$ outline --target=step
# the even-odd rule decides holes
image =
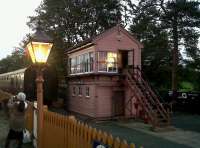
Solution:
[[[158,122],[160,123],[164,123],[168,122],[168,120],[163,118],[158,118]]]
[[[176,129],[172,126],[167,126],[163,127],[155,127],[153,128],[152,126],[151,130],[155,132],[164,132],[175,131]]]
[[[169,122],[158,122],[157,127],[164,127],[169,126]]]

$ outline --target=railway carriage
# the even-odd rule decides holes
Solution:
[[[11,72],[0,74],[0,87],[1,89],[9,92],[14,93],[18,91],[23,91],[24,83],[24,73],[27,68],[21,68],[23,69],[16,70]]]
[[[31,67],[24,68],[10,72],[0,74],[0,89],[9,92],[13,94],[15,94],[20,91],[24,91],[26,93],[28,101],[32,101],[36,100],[36,85],[35,81],[36,77],[36,70],[34,66],[29,66]],[[52,102],[52,100],[56,100],[57,96],[58,88],[58,84],[57,75],[54,68],[50,67],[51,66],[46,66],[43,72],[44,74],[44,86],[43,84],[44,90],[44,104],[50,105]]]

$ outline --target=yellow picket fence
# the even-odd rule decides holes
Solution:
[[[28,102],[30,103],[28,103],[28,108],[26,114],[26,127],[31,133],[32,135],[33,129],[33,115],[34,111],[33,113],[34,110],[33,103]]]
[[[94,141],[99,141],[113,148],[135,148],[135,145],[133,144],[128,145],[126,141],[126,140],[121,141],[119,138],[113,138],[113,136],[112,135],[107,133],[100,130],[97,130],[77,120],[72,116],[67,117],[59,114],[48,111],[44,111],[44,132],[43,147],[46,148],[92,148],[93,142]]]
[[[112,135],[92,127],[75,119],[75,117],[73,116],[65,116],[46,110],[44,110],[44,114],[43,143],[43,148],[92,148],[93,146],[93,142],[96,141],[101,142],[107,145],[112,148],[135,148],[135,144],[127,144],[126,140],[121,140],[117,137],[118,138],[114,138]],[[33,107],[30,107],[27,114],[27,127],[31,132],[33,129]]]

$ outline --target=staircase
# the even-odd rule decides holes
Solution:
[[[126,74],[126,82],[131,90],[134,96],[138,101],[143,110],[144,110],[145,114],[148,118],[154,129],[155,128],[159,128],[166,127],[170,125],[170,118],[169,114],[164,107],[159,98],[156,94],[152,89],[146,80],[143,79],[142,73],[139,67],[135,67],[137,68],[129,69],[125,72]]]

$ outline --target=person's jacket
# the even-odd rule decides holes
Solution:
[[[23,112],[18,111],[18,109],[19,101],[15,101],[12,99],[11,98],[8,102],[9,114],[9,123],[10,129],[17,131],[23,131],[21,130],[25,129],[25,113],[27,106],[26,102],[24,102],[25,104],[25,108]]]

